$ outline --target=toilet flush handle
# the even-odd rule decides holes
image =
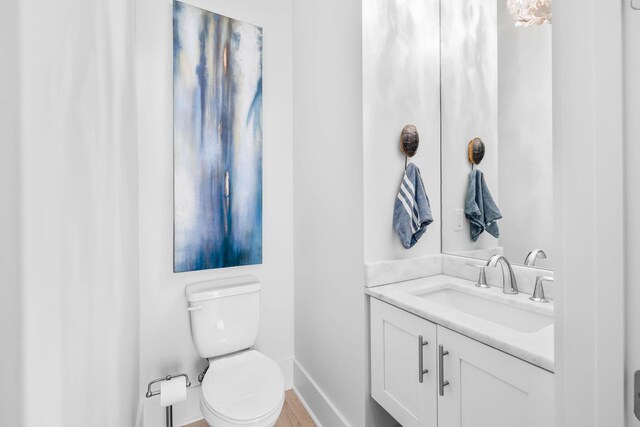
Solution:
[[[197,306],[192,306],[188,307],[188,311],[197,311],[202,309],[202,305],[195,305]]]

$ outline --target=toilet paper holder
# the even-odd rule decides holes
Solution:
[[[191,385],[188,375],[184,373],[180,373],[178,374],[168,375],[162,378],[155,379],[148,384],[147,391],[145,395],[147,399],[161,394],[161,390],[152,391],[151,389],[154,384],[159,383],[165,381],[169,381],[175,378],[180,377],[184,377],[186,382],[186,386],[188,389]],[[173,427],[173,415],[172,406],[166,406],[166,427]]]
[[[164,377],[156,379],[152,381],[148,384],[148,388],[145,396],[148,398],[155,396],[160,395],[160,390],[154,391],[152,392],[151,388],[154,384],[159,383],[165,381],[169,381],[174,378],[181,377],[185,377],[186,383],[187,388],[191,386],[191,383],[187,374],[183,373],[168,375]]]

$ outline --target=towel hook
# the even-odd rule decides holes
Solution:
[[[405,169],[407,168],[408,162],[408,158],[412,157],[416,154],[419,144],[419,135],[416,126],[410,124],[406,124],[402,130],[400,140],[400,150],[405,156]]]
[[[469,142],[468,147],[468,158],[471,164],[471,169],[473,172],[474,165],[479,165],[483,158],[485,154],[485,144],[478,136]]]

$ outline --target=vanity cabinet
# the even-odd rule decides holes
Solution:
[[[436,325],[391,305],[371,298],[371,396],[404,427],[437,426],[437,408]]]
[[[502,426],[547,427],[554,425],[554,377],[551,373],[479,342],[440,326],[437,327],[437,341],[448,354],[442,357],[442,363],[438,368],[442,369],[444,381],[449,381],[448,385],[443,387],[443,396],[438,397],[438,426],[457,426],[492,427]]]
[[[553,374],[496,349],[371,297],[371,396],[403,426],[476,427],[548,427],[554,425],[554,379]],[[420,356],[422,356],[422,368],[429,371],[424,373],[420,382]],[[429,343],[424,346],[420,346],[420,336]]]

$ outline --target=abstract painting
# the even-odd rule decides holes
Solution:
[[[262,28],[176,1],[174,5],[173,24],[174,148],[174,272],[182,272],[262,263]]]

